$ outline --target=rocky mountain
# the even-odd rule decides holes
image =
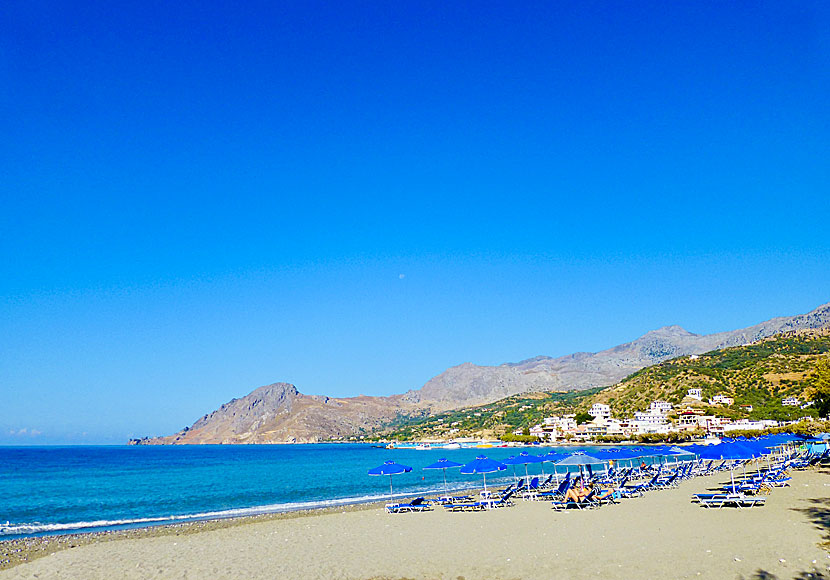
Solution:
[[[287,383],[276,383],[258,388],[245,397],[234,399],[196,421],[193,425],[171,436],[133,440],[132,444],[250,444],[273,443],[309,443],[349,436],[364,431],[370,431],[394,419],[401,406],[401,396],[337,398],[304,395],[298,392],[295,386]]]
[[[400,415],[431,413],[489,403],[512,395],[529,392],[579,390],[615,384],[636,371],[672,358],[751,343],[779,333],[822,327],[830,324],[830,302],[804,315],[775,318],[749,328],[707,335],[694,334],[678,326],[669,326],[654,330],[633,341],[596,353],[578,353],[556,358],[541,356],[519,362],[492,366],[482,366],[466,363],[451,368],[431,379],[419,389],[388,397],[333,398],[300,394],[293,385],[278,383],[257,389],[245,397],[233,400],[200,419],[191,427],[171,436],[140,441],[144,443],[241,443],[304,442],[345,437],[374,429]]]

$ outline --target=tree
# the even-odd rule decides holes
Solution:
[[[811,399],[820,417],[828,417],[830,414],[830,359],[822,358],[817,361],[814,372],[811,385],[805,392],[805,396]]]
[[[528,426],[524,426],[523,430],[522,431],[522,435],[527,436],[531,435],[530,434],[530,430]]]
[[[581,412],[576,414],[575,420],[578,425],[589,422],[595,417],[586,412]]]

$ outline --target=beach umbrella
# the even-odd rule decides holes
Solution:
[[[512,455],[502,461],[506,465],[511,465],[517,485],[519,479],[515,469],[516,465],[521,464],[521,460],[517,460],[515,456]]]
[[[604,465],[604,461],[595,457],[587,455],[581,452],[576,452],[555,463],[556,466],[562,465],[569,466],[573,465],[579,467],[580,475],[582,475],[584,466],[589,465]]]
[[[388,475],[390,478],[390,501],[392,498],[392,476],[403,473],[412,471],[411,467],[399,464],[390,460],[380,466],[368,470],[368,475],[373,476],[383,476]]]
[[[742,442],[732,442],[730,443],[723,443],[711,446],[707,446],[699,451],[698,455],[703,458],[708,459],[733,460],[741,460],[752,459],[761,454]],[[733,492],[734,490],[734,477],[733,466],[730,464],[730,474]]]
[[[450,468],[461,467],[463,464],[452,461],[445,458],[440,458],[439,460],[432,464],[423,468],[424,469],[442,469],[444,482],[445,493],[447,492],[446,469]]]
[[[545,454],[540,456],[542,469],[544,474],[544,463],[549,462],[554,463],[563,458],[563,456],[555,451],[551,450]],[[554,474],[558,485],[559,482],[558,473],[554,464]]]
[[[517,456],[509,458],[503,461],[504,464],[509,465],[525,465],[526,477],[529,480],[527,465],[531,463],[542,463],[545,461],[541,457],[529,454],[525,450]]]
[[[490,459],[483,455],[479,455],[473,460],[461,467],[460,473],[467,475],[472,474],[482,474],[484,479],[484,489],[486,492],[486,474],[506,470],[507,466],[503,463]]]
[[[580,466],[591,465],[600,465],[604,464],[604,460],[579,452],[571,454],[557,462],[556,465],[571,465]]]

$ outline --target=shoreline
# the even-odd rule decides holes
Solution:
[[[172,536],[182,536],[248,525],[254,523],[295,519],[331,513],[338,513],[350,511],[366,511],[374,509],[384,509],[385,501],[374,501],[308,509],[221,518],[208,519],[185,522],[150,525],[118,530],[108,530],[48,535],[4,540],[0,539],[0,571],[7,570],[15,567],[64,550],[90,545],[128,539],[137,539]]]
[[[0,542],[0,559],[15,558],[0,568],[0,578],[136,578],[165,577],[350,579],[389,578],[603,578],[626,580],[633,578],[806,578],[807,573],[830,574],[830,528],[826,519],[830,509],[830,468],[793,472],[792,486],[774,490],[762,508],[709,510],[690,503],[690,495],[729,480],[728,472],[684,481],[677,487],[595,510],[554,512],[546,502],[517,502],[512,508],[475,513],[449,513],[439,509],[421,514],[385,514],[381,502],[118,531],[43,537]]]

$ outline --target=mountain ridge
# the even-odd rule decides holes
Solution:
[[[466,362],[449,368],[429,380],[421,388],[390,396],[334,398],[323,395],[304,395],[289,383],[275,383],[256,389],[244,397],[230,401],[174,435],[132,441],[144,444],[311,442],[343,438],[368,433],[401,415],[427,414],[483,404],[526,392],[582,390],[613,385],[639,370],[675,357],[703,353],[717,349],[749,343],[783,332],[822,327],[830,323],[830,302],[807,313],[789,317],[777,317],[746,328],[705,335],[694,334],[677,325],[669,325],[648,332],[632,341],[594,353],[575,353],[559,357],[538,356],[515,363],[506,363],[496,366],[484,366]]]

